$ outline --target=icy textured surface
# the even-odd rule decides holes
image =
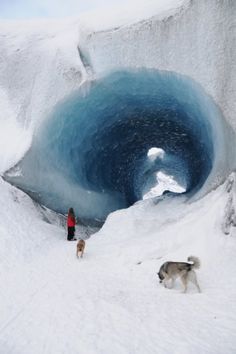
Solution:
[[[45,21],[24,24],[1,22],[1,35],[0,95],[3,109],[0,115],[1,124],[0,141],[4,141],[4,149],[0,149],[0,169],[1,173],[18,162],[30,145],[32,138],[35,146],[40,124],[52,117],[52,110],[62,109],[64,102],[70,102],[74,108],[73,96],[77,100],[77,89],[82,86],[89,89],[89,80],[99,80],[99,76],[123,68],[154,68],[186,75],[191,82],[199,83],[206,94],[212,96],[219,110],[212,104],[211,112],[204,108],[206,118],[205,129],[209,121],[215,123],[214,116],[218,117],[221,110],[223,119],[235,129],[234,117],[236,113],[235,98],[236,77],[235,62],[235,15],[236,3],[232,2],[200,1],[171,1],[150,18],[136,23],[134,18],[129,22],[116,18],[115,28],[107,30],[111,26],[105,21],[101,20],[99,25],[88,18],[83,20]],[[95,207],[95,216],[98,203],[102,215],[120,206],[124,206],[137,199],[141,191],[141,184],[145,188],[139,160],[130,192],[120,192],[120,185],[127,190],[127,184],[122,182],[115,184],[113,176],[108,184],[102,175],[97,174],[95,165],[89,168],[89,159],[85,163],[85,146],[100,163],[99,172],[106,162],[94,153],[93,138],[91,129],[82,145],[82,165],[78,168],[91,172],[91,176],[76,174],[79,191],[70,189],[72,181],[65,181],[64,171],[67,170],[71,178],[73,168],[77,170],[78,161],[72,166],[69,159],[69,166],[59,166],[59,174],[51,175],[58,197],[58,188],[61,195],[57,202],[64,209],[62,199],[66,205],[76,199],[78,206],[85,210],[85,215],[91,208],[91,202]],[[236,166],[235,147],[235,136],[227,125],[223,123],[221,130],[216,122],[213,133],[207,130],[200,134],[205,137],[212,134],[212,138],[203,141],[209,147],[197,146],[203,151],[214,145],[214,161],[209,177],[200,195],[218,185]],[[186,165],[186,149],[182,157],[173,160],[174,175],[191,188],[198,185],[197,178],[204,180],[203,176],[207,169],[201,167],[198,178],[191,171],[191,166]],[[208,165],[208,173],[212,162],[211,152],[203,164]],[[78,137],[86,136],[87,132],[73,132]],[[169,94],[175,96],[179,88],[174,85],[173,90]],[[195,135],[190,125],[188,133]],[[121,180],[119,170],[115,180]],[[54,138],[61,133],[53,131]],[[57,152],[54,163],[58,164]],[[48,180],[44,185],[48,191]],[[37,175],[35,181],[42,179]],[[181,163],[185,164],[184,168],[180,167]],[[204,155],[198,154],[201,160]],[[100,144],[102,138],[99,132]],[[206,105],[201,102],[201,107]]]
[[[236,129],[236,103],[235,99],[236,81],[236,4],[234,0],[221,1],[217,0],[208,1],[204,0],[186,0],[181,3],[177,2],[179,6],[171,13],[165,13],[164,19],[154,12],[152,17],[134,24],[122,26],[117,25],[114,29],[96,31],[96,27],[88,33],[84,31],[80,41],[80,46],[84,53],[90,61],[91,66],[96,74],[105,71],[114,70],[118,67],[143,67],[174,71],[188,76],[200,84],[213,98],[221,109],[226,120]]]
[[[69,206],[73,205],[82,217],[91,218],[95,217],[104,219],[108,213],[116,209],[128,206],[142,198],[143,192],[152,177],[160,170],[175,177],[179,184],[185,186],[188,193],[192,195],[201,188],[212,170],[217,168],[218,161],[217,154],[223,154],[221,141],[225,127],[220,112],[201,87],[188,78],[173,73],[150,70],[138,70],[132,71],[118,72],[92,83],[89,91],[85,93],[80,92],[74,94],[55,108],[53,115],[44,122],[37,132],[32,147],[17,168],[17,173],[15,177],[13,169],[7,179],[29,192],[39,201],[55,210],[65,213]],[[165,151],[164,156],[151,161],[147,155],[151,147],[159,147]],[[18,168],[22,172],[18,176]]]

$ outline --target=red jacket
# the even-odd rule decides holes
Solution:
[[[74,227],[76,223],[75,217],[73,216],[68,215],[67,220],[67,226],[70,227]]]

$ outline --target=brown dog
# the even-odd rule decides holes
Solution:
[[[77,244],[77,250],[76,254],[78,258],[80,253],[80,258],[84,257],[83,256],[84,251],[85,247],[85,241],[81,239],[80,239]]]

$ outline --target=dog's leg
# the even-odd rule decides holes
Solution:
[[[172,289],[174,285],[175,281],[175,280],[172,276],[171,280],[170,289]]]
[[[199,285],[197,281],[197,279],[195,284],[197,288],[199,293],[201,293],[201,290]]]
[[[187,274],[183,274],[180,278],[184,287],[183,292],[184,293],[188,292],[187,291],[187,282],[188,284]]]
[[[196,274],[194,270],[191,270],[193,271],[189,272],[189,279],[197,288],[199,293],[201,293],[201,291],[200,287],[198,283]]]
[[[164,279],[163,282],[165,288],[169,287],[167,285],[167,281],[168,283],[169,278],[168,274],[165,272],[163,272]]]

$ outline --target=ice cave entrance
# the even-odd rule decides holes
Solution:
[[[219,154],[222,128],[222,118],[218,109],[212,99],[205,93],[204,89],[191,78],[172,72],[144,69],[131,70],[131,69],[111,73],[91,82],[88,88],[88,83],[56,105],[53,111],[42,123],[35,132],[32,146],[17,167],[20,174],[9,173],[6,178],[29,194],[39,202],[56,211],[64,213],[73,205],[78,216],[87,220],[97,219],[104,220],[109,213],[115,210],[128,207],[141,199],[158,184],[166,187],[176,195],[177,188],[179,193],[183,192],[189,198],[201,189],[214,169],[216,158]]]

